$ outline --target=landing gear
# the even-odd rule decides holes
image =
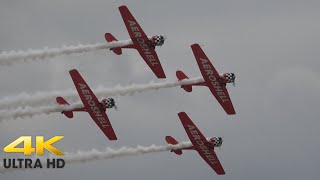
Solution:
[[[214,146],[212,146],[212,144],[208,142],[207,141],[206,146],[207,146],[209,150],[214,151]]]
[[[226,86],[226,84],[223,79],[224,78],[219,77],[218,80],[220,83],[220,85],[225,86]]]
[[[147,43],[148,47],[152,49],[155,49],[155,47],[152,42],[153,41],[148,40]]]
[[[100,103],[98,104],[98,108],[99,108],[101,112],[106,112],[106,109],[104,109],[102,103]]]

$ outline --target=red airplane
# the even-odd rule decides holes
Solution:
[[[77,90],[80,97],[85,107],[75,108],[69,111],[63,111],[62,114],[69,118],[73,118],[73,112],[88,112],[91,117],[101,130],[108,138],[110,140],[117,140],[117,138],[109,120],[105,112],[107,108],[116,108],[115,102],[113,98],[103,99],[100,103],[99,101],[80,74],[76,69],[74,69],[69,71],[69,72]],[[57,97],[56,102],[61,105],[69,105],[69,104],[65,99],[61,97]]]
[[[232,115],[236,114],[231,100],[228,92],[226,88],[226,84],[229,83],[235,83],[235,77],[236,77],[234,73],[229,73],[219,74],[214,67],[206,55],[198,44],[193,44],[191,47],[195,57],[202,75],[204,79],[204,82],[193,84],[180,86],[187,92],[192,92],[192,86],[207,86],[218,101],[221,105],[227,114]],[[188,78],[183,72],[178,70],[177,72],[176,70],[176,75],[179,80],[188,79]]]
[[[214,147],[219,147],[221,146],[223,141],[221,137],[219,137],[205,138],[198,128],[197,128],[185,112],[179,112],[178,115],[185,130],[193,146],[191,147],[173,150],[170,152],[173,152],[178,155],[182,155],[182,150],[196,150],[199,154],[215,172],[219,175],[223,175],[226,173],[225,172],[217,156],[214,151]],[[170,136],[166,136],[165,139],[168,144],[176,145],[178,143],[174,138]]]
[[[113,48],[109,49],[112,50],[115,54],[120,55],[122,54],[122,48],[136,49],[154,73],[158,78],[166,78],[166,76],[163,70],[155,49],[156,46],[162,46],[165,40],[164,36],[158,35],[150,37],[147,36],[144,32],[127,7],[123,5],[123,6],[118,7],[129,34],[131,38],[133,44],[125,46]],[[105,39],[109,42],[117,41],[117,39],[110,33],[106,33],[105,35]]]

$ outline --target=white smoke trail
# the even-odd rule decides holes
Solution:
[[[0,113],[0,122],[9,120],[13,119],[17,119],[22,118],[20,119],[27,118],[31,118],[36,115],[41,115],[48,114],[65,111],[69,111],[75,108],[77,108],[81,107],[81,104],[74,104],[69,106],[61,105],[46,106],[34,107],[28,107],[30,106],[22,107],[18,107],[17,109],[11,110],[1,110]]]
[[[10,96],[0,99],[0,109],[7,109],[20,107],[24,106],[28,106],[32,107],[41,106],[56,105],[55,97],[60,96],[64,97],[67,101],[71,101],[75,102],[80,100],[78,94],[75,90],[65,90],[63,91],[40,92],[32,93],[34,94],[22,93],[14,96]],[[123,87],[119,85],[113,88],[108,88],[103,86],[99,86],[94,89],[92,89],[98,98],[103,98],[113,96],[117,96],[132,95],[132,94],[146,91],[157,90],[163,88],[169,88],[184,85],[198,83],[204,81],[202,77],[196,77],[198,78],[186,79],[181,81],[175,80],[177,81],[168,81],[156,83],[155,82],[151,82],[147,84],[135,84],[128,86]]]
[[[16,95],[4,97],[5,98],[0,99],[0,109],[14,109],[18,107],[28,106],[30,107],[51,105],[56,104],[55,98],[59,96],[69,97],[73,99],[77,99],[77,97],[79,101],[76,90],[72,90],[71,89],[67,90],[59,91],[42,92],[38,92],[30,94],[24,92]]]
[[[65,163],[77,163],[88,162],[98,160],[117,158],[121,157],[139,155],[146,154],[150,153],[161,152],[178,149],[191,147],[192,144],[189,142],[182,142],[176,145],[172,145],[168,144],[168,145],[159,146],[153,145],[145,147],[146,146],[138,146],[135,148],[125,147],[119,148],[121,149],[116,150],[109,148],[108,148],[104,151],[90,150],[92,151],[87,152],[83,152],[79,151],[79,152],[74,154],[70,153],[71,154],[65,154],[67,155],[62,158],[67,162]]]
[[[76,54],[93,51],[103,49],[113,48],[116,47],[120,47],[132,44],[132,40],[130,39],[131,40],[116,41],[108,43],[104,43],[90,44],[84,45],[80,44],[75,46],[63,46],[59,48],[45,48],[38,50],[16,51],[2,52],[0,55],[0,65],[11,65],[17,63],[21,63],[43,59],[53,58],[57,56],[65,55]]]
[[[192,146],[191,142],[182,142],[176,145],[169,145],[171,144],[160,146],[155,145],[147,146],[138,146],[134,148],[128,147],[123,147],[119,149],[106,148],[106,150],[104,151],[99,151],[94,149],[90,151],[84,152],[86,151],[80,151],[76,153],[66,153],[66,155],[61,157],[58,157],[64,159],[66,164],[66,168],[69,164],[73,164],[89,162],[100,160],[105,160],[129,156],[134,156],[152,153],[161,152],[172,150],[191,147]],[[27,169],[11,169],[13,168],[8,169],[4,168],[3,164],[0,164],[0,173],[6,173],[12,171],[19,170],[23,171]],[[58,158],[56,157],[50,156],[45,158],[41,158],[43,163],[41,164],[46,168],[45,159],[50,158]]]

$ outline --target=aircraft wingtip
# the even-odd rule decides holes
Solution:
[[[71,74],[78,73],[77,69],[71,69],[73,70],[69,70],[69,74]]]
[[[227,112],[228,115],[235,115],[236,113],[234,110],[232,111]]]
[[[110,137],[112,138],[107,138],[112,141],[113,140],[117,140],[117,137]]]
[[[119,9],[129,9],[125,6],[127,5],[123,5],[119,6]]]
[[[162,79],[166,78],[166,76],[163,70],[160,71],[156,72],[155,71],[155,76],[156,74],[157,78]]]
[[[180,117],[188,115],[184,112],[179,112],[178,115]]]
[[[161,75],[163,76],[158,76],[159,79],[165,79],[166,77],[166,75]]]
[[[190,46],[193,47],[199,46],[199,44],[195,43]]]

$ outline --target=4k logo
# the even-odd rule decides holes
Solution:
[[[53,146],[52,144],[64,138],[64,136],[56,136],[46,141],[44,141],[44,137],[42,136],[36,136],[36,148],[33,148],[32,145],[32,137],[30,136],[22,136],[20,137],[11,143],[4,147],[4,152],[11,153],[22,153],[26,156],[28,156],[32,155],[35,151],[36,155],[43,155],[44,153],[44,149],[45,149],[58,156],[61,156],[65,154],[60,150]],[[18,148],[17,146],[22,143],[23,141],[23,146],[22,148]]]

